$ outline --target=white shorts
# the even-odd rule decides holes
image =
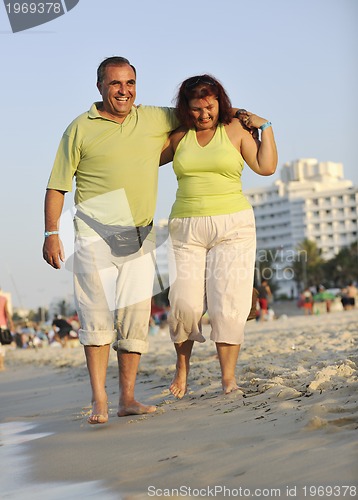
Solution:
[[[172,276],[169,298],[171,308],[169,318],[170,333],[173,342],[178,343],[188,340],[204,342],[200,320],[207,309],[212,330],[210,337],[212,341],[238,345],[243,342],[245,325],[251,307],[256,248],[256,238],[254,214],[252,208],[232,214],[213,216],[171,219],[169,226],[172,259],[169,255],[169,271]]]
[[[77,236],[75,242],[74,265],[74,281],[75,301],[80,323],[79,338],[82,345],[104,345],[112,343],[112,347],[116,350],[143,353],[148,351],[148,335],[155,264],[155,242],[150,234],[139,251],[127,257],[116,257],[111,254],[110,248],[104,240],[98,236],[90,237]]]

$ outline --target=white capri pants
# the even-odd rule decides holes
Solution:
[[[148,335],[155,264],[155,236],[153,231],[145,240],[142,248],[136,253],[126,257],[116,257],[111,254],[110,246],[99,236],[89,237],[77,236],[75,242],[74,267],[74,281],[75,301],[80,323],[79,338],[82,345],[104,345],[112,343],[113,349],[131,352],[146,353],[148,349]]]
[[[240,345],[244,339],[244,328],[251,308],[256,248],[256,235],[254,214],[252,208],[235,213],[224,215],[171,219],[169,226],[171,245],[169,259],[169,272],[172,277],[169,298],[171,308],[169,318],[170,335],[173,342],[179,343],[190,340],[204,343],[205,339],[202,334],[201,319],[207,309],[212,329],[210,339],[216,342]]]

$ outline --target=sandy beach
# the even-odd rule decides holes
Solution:
[[[358,310],[306,317],[294,316],[263,323],[249,322],[238,365],[238,381],[242,390],[224,396],[221,391],[219,366],[214,345],[210,340],[194,348],[188,395],[178,401],[167,391],[174,371],[175,353],[165,329],[150,337],[150,352],[142,357],[136,392],[139,400],[157,405],[157,413],[145,416],[117,417],[118,378],[115,352],[111,354],[107,383],[110,406],[110,419],[107,425],[89,426],[86,421],[90,408],[90,391],[82,347],[66,349],[57,348],[7,350],[6,371],[0,374],[0,422],[1,498],[18,499],[73,499],[85,496],[107,499],[137,499],[169,497],[224,498],[228,497],[285,498],[353,498],[357,495],[358,471],[357,430],[358,426],[357,373]],[[204,326],[205,336],[209,339],[210,327]]]

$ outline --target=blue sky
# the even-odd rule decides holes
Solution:
[[[80,0],[77,6],[65,15],[39,27],[13,34],[2,2],[0,6],[0,34],[2,113],[1,156],[1,210],[0,287],[11,292],[15,306],[33,307],[49,304],[52,298],[67,295],[72,289],[72,276],[67,270],[55,271],[42,260],[41,251],[43,236],[43,201],[47,180],[61,135],[70,121],[88,108],[99,96],[96,86],[96,67],[106,56],[119,55],[127,57],[137,68],[137,103],[170,106],[179,83],[187,77],[205,72],[215,75],[226,87],[234,105],[251,110],[273,122],[279,153],[279,165],[298,158],[310,157],[344,163],[345,177],[358,184],[358,173],[355,145],[357,138],[357,90],[358,2],[354,0],[255,0],[211,0],[201,1],[135,0],[125,3],[114,0]],[[167,217],[175,195],[176,181],[170,165],[161,169],[157,218]],[[248,170],[243,173],[243,188],[268,185],[280,177],[278,172],[272,178],[261,178]],[[72,198],[68,196],[66,208],[70,207]]]

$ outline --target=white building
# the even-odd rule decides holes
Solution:
[[[353,186],[351,181],[344,179],[342,163],[324,162],[319,163],[316,159],[301,159],[286,164],[282,167],[280,179],[269,187],[247,190],[245,194],[252,205],[255,213],[257,233],[257,245],[258,251],[271,250],[275,256],[281,255],[281,262],[276,258],[277,265],[283,267],[287,258],[304,239],[315,241],[318,247],[322,252],[322,257],[327,260],[333,257],[344,247],[349,245],[357,240],[358,220],[358,188]],[[288,276],[285,284],[285,277],[277,277],[284,292],[293,286]]]

